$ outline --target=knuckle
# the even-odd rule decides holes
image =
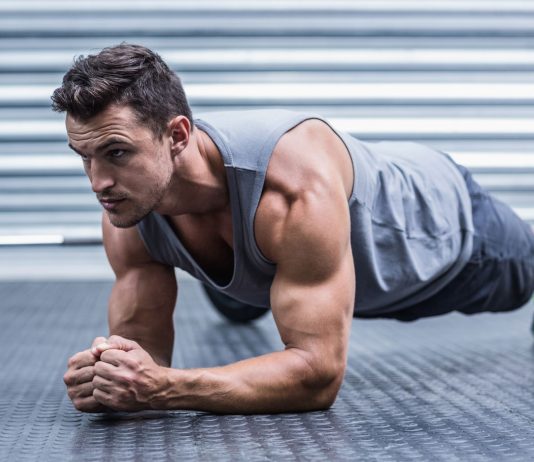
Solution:
[[[129,373],[124,373],[120,375],[120,380],[124,385],[129,386],[133,385],[137,382],[137,378],[135,374]]]

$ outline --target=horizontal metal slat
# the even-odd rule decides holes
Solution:
[[[17,211],[5,211],[0,214],[0,230],[8,226],[15,227],[28,227],[28,225],[56,225],[69,226],[92,225],[99,224],[101,219],[102,211],[63,211],[59,210],[52,213],[41,211],[32,212],[30,215],[23,210]]]
[[[70,52],[72,56],[95,51],[122,41],[130,43],[140,43],[149,48],[162,52],[166,50],[225,49],[317,49],[321,50],[334,49],[526,49],[531,49],[534,42],[534,36],[509,35],[477,36],[427,36],[423,37],[411,36],[308,36],[270,36],[267,41],[263,36],[248,36],[245,41],[241,36],[202,36],[194,35],[179,37],[179,47],[177,47],[177,37],[168,36],[132,35],[123,34],[120,38],[103,35],[71,37],[67,40],[63,37],[0,37],[0,50],[8,51],[43,52]]]
[[[523,13],[534,12],[534,4],[526,0],[509,0],[505,2],[492,0],[471,0],[459,1],[435,0],[431,2],[424,0],[375,0],[371,2],[364,0],[308,0],[304,2],[297,0],[256,0],[252,2],[244,0],[223,1],[217,0],[197,0],[193,2],[182,0],[152,0],[148,2],[133,2],[129,0],[79,0],[75,2],[60,0],[49,0],[45,2],[38,0],[26,0],[22,2],[15,0],[4,0],[0,4],[0,12],[4,13],[13,12],[24,12],[25,14],[49,12],[57,13],[70,12],[116,12],[133,11],[143,13],[155,11],[173,12],[208,12],[235,11],[268,12],[287,13],[291,11],[316,11],[323,12],[340,11],[388,13],[395,12],[428,12],[437,14],[447,12],[476,13],[474,12]]]
[[[323,83],[262,83],[190,84],[185,88],[191,105],[209,104],[214,105],[242,104],[255,105],[274,105],[298,103],[344,105],[369,104],[423,104],[470,105],[481,104],[534,105],[534,84],[522,83],[432,83],[417,82],[413,83],[360,83],[327,82]],[[42,105],[50,106],[51,102],[50,98],[55,86],[19,85],[0,85],[0,105]]]
[[[70,210],[77,211],[81,210],[94,211],[100,210],[101,207],[94,197],[87,193],[53,194],[42,193],[40,194],[26,194],[0,195],[0,212],[7,211],[11,212],[24,210],[29,212],[38,211],[43,211]]]
[[[230,13],[208,12],[189,12],[180,14],[152,11],[138,14],[126,8],[119,16],[104,12],[88,11],[83,14],[55,13],[44,13],[37,15],[5,13],[0,16],[0,36],[7,37],[47,36],[54,37],[75,37],[104,35],[117,38],[128,34],[177,37],[194,35],[211,36],[297,36],[301,35],[342,36],[458,36],[493,36],[497,35],[524,36],[534,36],[531,12],[510,12],[506,14],[491,12],[472,14],[460,13],[438,14],[427,12],[407,13],[399,20],[399,12],[382,12],[378,14],[344,11],[322,13],[304,10],[296,14],[279,14],[275,12],[264,12],[256,14],[245,11],[238,11]]]
[[[0,193],[26,192],[31,193],[45,191],[53,191],[63,194],[67,193],[90,192],[90,184],[88,179],[80,174],[76,176],[14,176],[4,177],[0,176]]]
[[[232,70],[213,73],[191,71],[179,72],[180,77],[185,86],[186,91],[193,85],[205,86],[212,84],[238,85],[243,84],[323,84],[334,85],[339,83],[348,84],[375,84],[388,83],[392,85],[421,83],[426,84],[463,84],[508,84],[512,86],[519,84],[531,84],[534,80],[534,71],[512,72],[508,70],[480,72],[462,71],[449,71],[445,69],[440,71],[404,71],[400,73],[395,73],[372,71],[339,71],[323,69],[311,72],[285,70],[267,71],[244,71]],[[12,87],[38,87],[42,92],[52,90],[61,85],[63,72],[16,72],[14,73],[0,73],[0,86]],[[37,96],[42,97],[40,92]],[[46,95],[51,96],[51,92]]]
[[[450,138],[525,139],[534,139],[534,119],[528,118],[438,118],[352,118],[330,118],[329,120],[337,129],[354,135],[359,138],[372,139],[419,139]],[[39,120],[27,121],[23,123],[0,120],[0,141],[54,141],[67,140],[63,121],[47,120]]]
[[[0,155],[0,175],[22,175],[26,174],[51,175],[59,173],[62,175],[83,175],[83,168],[80,160],[71,154],[55,155],[45,154],[47,155],[32,155],[16,156]]]
[[[80,160],[72,154],[54,155],[42,154],[44,155],[6,156],[0,156],[0,178],[1,184],[8,184],[17,180],[8,178],[6,183],[5,175],[52,175],[56,174],[65,175],[79,175],[79,179],[68,180],[80,185],[87,183]],[[479,152],[471,151],[445,150],[459,163],[473,170],[495,171],[504,170],[534,170],[534,152],[494,151]],[[48,179],[37,176],[37,182],[48,182]]]
[[[181,71],[296,70],[325,70],[333,71],[348,70],[437,70],[534,71],[534,50],[524,49],[503,50],[499,49],[468,50],[462,49],[328,49],[247,49],[237,48],[233,49],[163,50],[161,54],[168,64],[177,71]],[[73,53],[62,51],[39,52],[27,51],[18,51],[14,52],[1,50],[0,55],[0,72],[57,72],[66,71],[73,62]],[[87,54],[87,50],[80,50],[78,54]]]
[[[492,167],[492,160],[487,158],[483,160],[481,165],[469,164],[463,160],[469,158],[469,154],[464,157],[453,153],[454,158],[463,165],[475,171],[475,177],[482,186],[492,191],[522,191],[534,194],[534,165],[531,172],[526,174],[522,171],[529,168],[527,163],[510,160],[505,164],[501,162],[496,162],[497,165]],[[52,177],[31,176],[27,177],[0,177],[0,194],[29,194],[53,193],[61,195],[73,193],[83,193],[93,196],[88,179],[84,176],[72,177],[68,176]],[[46,214],[42,217],[51,221],[57,217]],[[510,169],[515,164],[518,171],[511,173],[505,169]],[[6,216],[0,215],[0,224]],[[505,165],[504,171],[499,165]],[[481,168],[486,171],[481,172]],[[18,219],[22,218],[14,215]]]

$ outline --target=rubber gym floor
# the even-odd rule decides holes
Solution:
[[[106,335],[106,305],[112,282],[82,281],[0,282],[0,327],[0,362],[2,366],[0,404],[0,461],[174,461],[178,460],[257,461],[346,461],[531,461],[534,455],[534,408],[532,404],[534,377],[534,345],[529,330],[533,305],[511,313],[468,316],[454,314],[407,323],[387,320],[355,320],[352,329],[349,360],[344,384],[334,405],[329,411],[273,415],[216,415],[202,412],[182,411],[99,414],[80,414],[67,398],[62,378],[69,355],[86,348],[96,335]],[[271,314],[249,325],[234,325],[222,319],[210,305],[198,283],[186,280],[182,283],[175,317],[176,339],[172,366],[180,368],[220,365],[282,348]]]
[[[0,462],[36,461],[366,461],[534,461],[534,342],[529,331],[533,304],[512,313],[468,317],[456,314],[404,324],[396,321],[354,320],[346,378],[336,402],[329,411],[297,414],[245,416],[182,411],[86,415],[76,411],[68,399],[62,379],[69,355],[88,347],[94,336],[107,334],[106,305],[111,286],[109,264],[93,259],[94,248],[80,246],[101,240],[100,209],[84,177],[81,165],[67,147],[62,115],[50,111],[50,95],[75,57],[124,40],[158,50],[183,80],[194,114],[210,111],[278,107],[321,114],[365,141],[394,140],[419,141],[444,151],[472,170],[478,181],[534,225],[534,27],[534,2],[526,0],[443,0],[431,2],[420,0],[216,0],[46,0],[1,0],[0,5],[0,456]],[[197,282],[183,280],[175,320],[174,367],[213,366],[283,348],[270,315],[247,326],[233,326],[215,313]],[[70,242],[73,246],[12,248],[11,243],[36,239]]]

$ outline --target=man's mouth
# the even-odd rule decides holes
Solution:
[[[99,200],[103,207],[107,210],[113,210],[117,207],[119,203],[123,201],[125,199],[100,198]]]

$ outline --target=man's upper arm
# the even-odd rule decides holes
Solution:
[[[350,218],[346,190],[338,170],[334,167],[315,174],[312,169],[304,182],[288,193],[283,191],[284,179],[278,175],[278,187],[266,190],[256,220],[256,234],[261,250],[268,250],[268,257],[276,263],[277,269],[271,289],[271,307],[282,339],[287,349],[292,349],[303,357],[309,365],[309,386],[331,388],[334,397],[340,385],[345,368],[350,328],[353,314],[355,294],[355,273],[350,240]],[[312,156],[313,152],[307,152],[306,156]]]
[[[108,315],[110,334],[119,335],[137,341],[152,354],[159,363],[170,364],[174,334],[172,317],[177,295],[177,284],[173,268],[155,261],[149,255],[135,227],[124,229],[114,227],[103,213],[103,229],[104,245],[108,259],[116,277],[109,302],[109,311]]]

